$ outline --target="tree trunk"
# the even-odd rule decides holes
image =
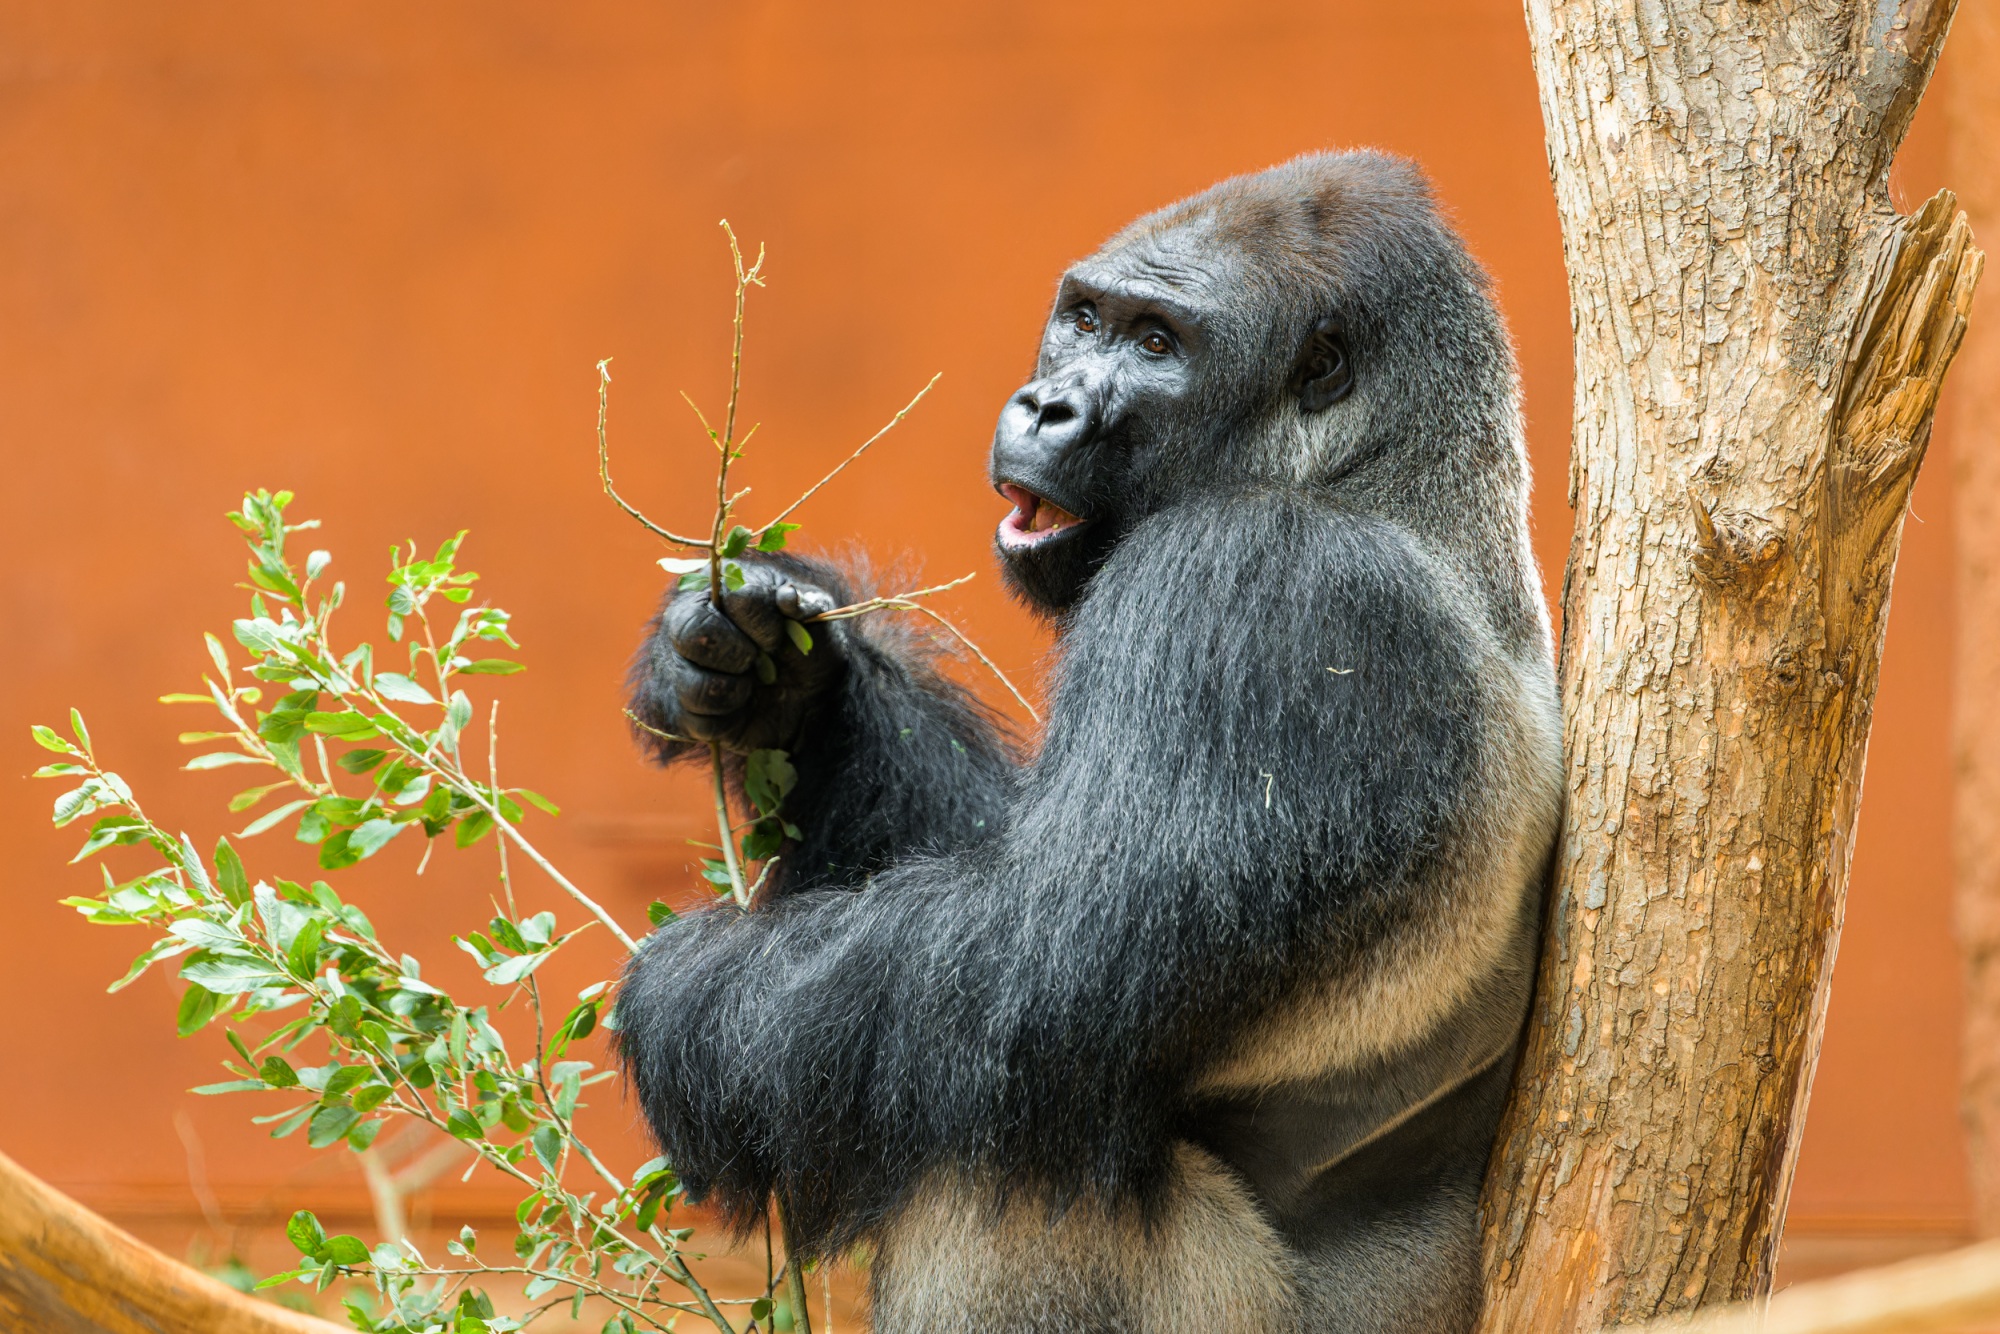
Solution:
[[[1959,935],[1965,959],[1964,1104],[1976,1220],[1981,1235],[2000,1235],[2000,322],[1990,318],[1991,291],[1962,353],[1968,365],[1956,379],[1952,422],[1955,447],[1958,561],[1955,727],[1958,765],[1954,818],[1957,861]],[[2000,1],[1973,0],[1958,18],[1953,61],[1959,71],[1949,87],[1952,175],[1963,183],[1968,214],[1976,228],[2000,225]]]
[[[1886,175],[1951,19],[1952,0],[1527,0],[1527,14],[1564,237],[1575,333],[1575,416],[1570,498],[1577,517],[1563,597],[1562,667],[1568,790],[1538,989],[1519,1075],[1488,1181],[1483,1219],[1489,1298],[1481,1329],[1536,1334],[1589,1330],[1766,1290],[1782,1224],[1841,918],[1891,575],[1940,380],[1960,340],[1981,260],[1949,194],[1902,218],[1888,201]]]
[[[246,1296],[162,1255],[60,1194],[0,1155],[0,1329],[10,1334],[336,1334],[344,1328]]]

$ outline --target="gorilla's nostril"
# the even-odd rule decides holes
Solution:
[[[1041,405],[1036,425],[1044,427],[1064,424],[1075,419],[1078,415],[1074,405],[1062,400],[1054,400]]]

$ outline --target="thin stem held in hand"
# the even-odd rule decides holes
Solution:
[[[597,428],[600,481],[605,494],[630,516],[656,535],[671,543],[690,548],[706,548],[709,544],[707,540],[680,535],[657,524],[629,502],[615,489],[609,470],[608,431],[608,388],[610,381],[608,366],[610,358],[605,358],[596,364],[600,377]]]

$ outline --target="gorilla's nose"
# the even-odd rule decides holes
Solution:
[[[1074,384],[1055,385],[1037,381],[1018,392],[1012,405],[1021,421],[1020,426],[1023,434],[1037,439],[1045,449],[1058,450],[1086,442],[1095,426],[1095,416],[1090,399],[1082,386]]]

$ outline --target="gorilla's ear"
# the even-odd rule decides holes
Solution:
[[[1318,322],[1307,336],[1289,382],[1292,392],[1297,395],[1301,411],[1310,413],[1324,410],[1345,397],[1352,387],[1352,375],[1344,339],[1336,318],[1329,317]]]

